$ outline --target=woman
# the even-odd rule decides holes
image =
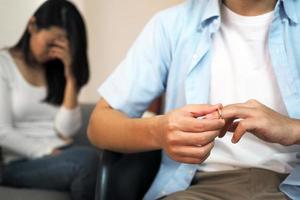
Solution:
[[[24,34],[16,46],[0,51],[0,94],[1,98],[0,105],[0,144],[3,150],[4,167],[3,178],[3,184],[18,187],[23,187],[47,189],[65,191],[70,191],[72,199],[92,199],[94,195],[97,161],[97,153],[88,148],[78,147],[72,147],[72,137],[79,129],[81,125],[81,113],[78,103],[78,95],[82,86],[88,82],[89,74],[87,55],[87,45],[85,28],[83,20],[75,6],[66,0],[48,0],[37,10],[30,20]]]

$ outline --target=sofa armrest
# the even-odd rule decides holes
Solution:
[[[96,188],[96,200],[112,200],[119,199],[134,200],[138,200],[142,199],[145,193],[150,186],[158,170],[160,164],[161,156],[161,151],[154,151],[141,153],[131,154],[122,154],[104,150],[101,155],[99,167],[99,173],[97,181],[98,181]]]

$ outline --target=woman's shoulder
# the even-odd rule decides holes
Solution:
[[[0,52],[0,76],[6,78],[11,78],[13,76],[14,72],[14,62],[10,54],[8,49],[1,49]]]
[[[0,50],[0,62],[9,62],[11,55],[10,57],[9,49],[5,48],[1,49]]]

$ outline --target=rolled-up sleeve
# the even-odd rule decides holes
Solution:
[[[130,49],[126,57],[117,68],[102,85],[98,90],[100,94],[113,108],[126,114],[130,117],[140,117],[154,99],[159,96],[164,92],[168,73],[168,68],[171,60],[170,43],[167,34],[167,32],[162,22],[162,17],[158,14],[151,19]]]

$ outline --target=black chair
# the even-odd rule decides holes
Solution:
[[[161,159],[161,151],[155,151],[133,154],[122,154],[104,150],[101,155],[99,167],[98,181],[96,191],[96,200],[141,200],[151,184],[159,168],[160,163]]]

